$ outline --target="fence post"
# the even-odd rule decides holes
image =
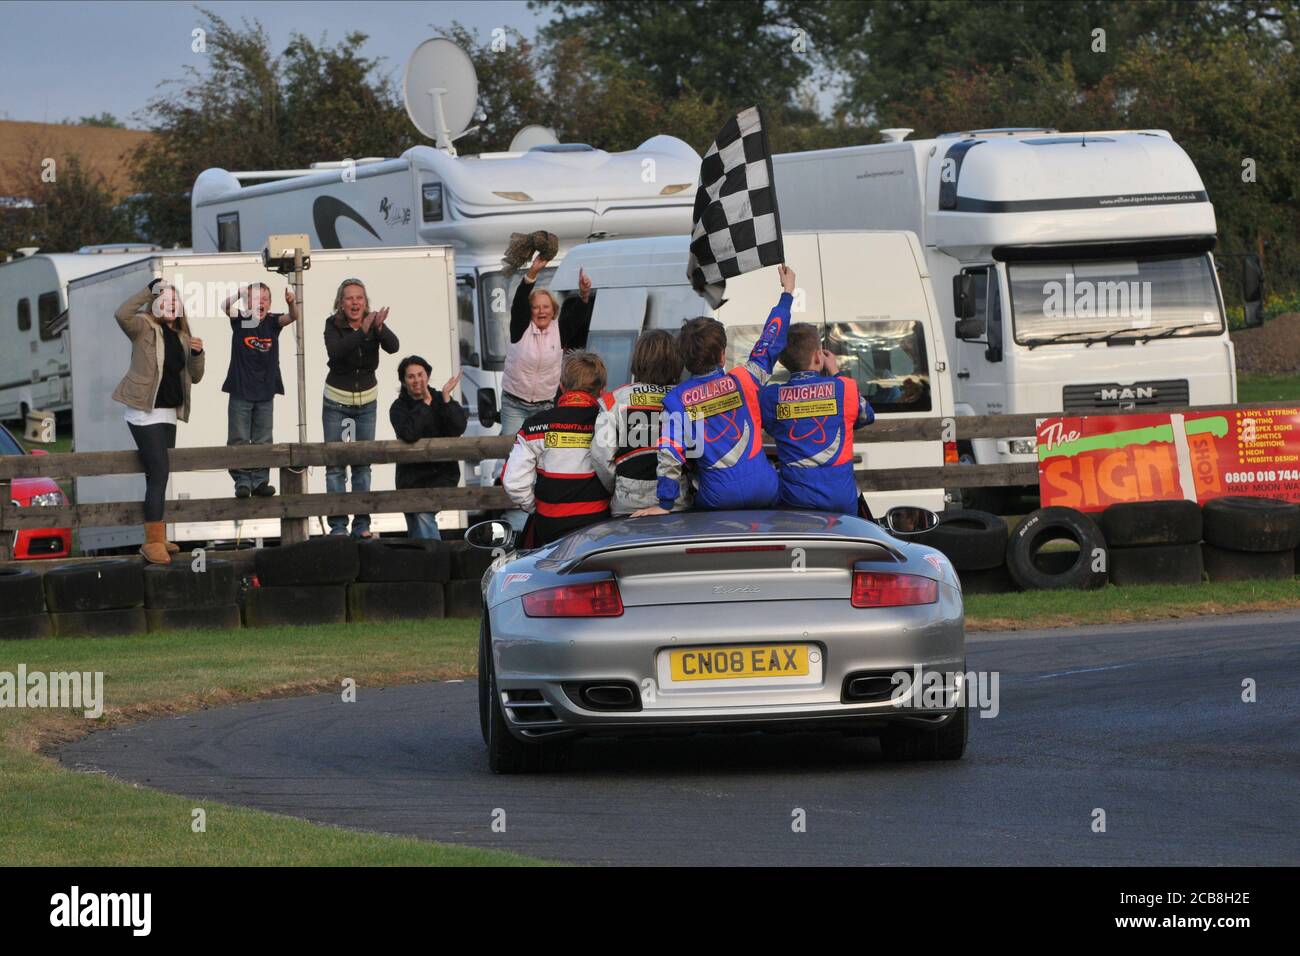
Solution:
[[[298,443],[306,443],[306,418],[307,398],[305,392],[305,308],[303,284],[303,248],[294,248],[294,269],[292,277],[300,318],[295,322],[298,414]],[[281,523],[281,541],[286,544],[304,541],[309,537],[309,518],[282,518]],[[282,494],[302,494],[306,492],[306,466],[300,466],[298,471],[281,468]]]

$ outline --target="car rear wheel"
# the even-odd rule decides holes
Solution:
[[[968,734],[968,710],[963,704],[952,719],[948,721],[938,730],[907,726],[897,726],[886,728],[880,735],[880,744],[886,760],[897,761],[958,760],[963,756]]]
[[[493,773],[508,774],[552,772],[561,768],[567,755],[567,744],[559,742],[524,743],[514,737],[507,726],[495,678],[495,670],[490,647],[488,612],[484,609],[481,627],[481,638],[479,648],[479,711],[481,728],[488,751],[489,767]]]

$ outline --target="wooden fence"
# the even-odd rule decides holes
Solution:
[[[378,491],[363,493],[305,493],[305,468],[321,466],[500,459],[507,456],[512,438],[495,437],[426,439],[410,444],[398,440],[310,444],[288,443],[174,449],[169,455],[173,472],[238,468],[280,468],[283,494],[269,498],[173,500],[167,502],[167,521],[184,522],[235,520],[272,517],[286,520],[284,540],[296,540],[305,534],[305,519],[289,534],[290,520],[342,513],[393,513],[436,510],[482,510],[508,508],[511,504],[500,486]],[[141,467],[135,450],[0,458],[0,559],[6,559],[14,531],[30,528],[120,526],[141,522],[141,502],[110,502],[22,508],[12,505],[6,482],[16,477],[66,478],[139,473]],[[959,416],[954,418],[882,419],[855,434],[855,441],[868,444],[924,440],[967,440],[1034,436],[1037,419],[1056,413],[1036,415]],[[1037,485],[1036,462],[980,465],[956,464],[860,471],[858,485],[867,492],[914,488],[963,488]],[[1239,405],[1138,409],[1128,414],[1261,410],[1278,408],[1280,403]]]

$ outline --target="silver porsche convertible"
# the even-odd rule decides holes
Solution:
[[[575,737],[596,735],[822,730],[878,737],[885,756],[896,759],[957,759],[965,751],[967,716],[960,684],[965,671],[963,605],[958,577],[943,554],[906,538],[931,526],[936,516],[919,508],[895,508],[878,524],[846,515],[803,511],[688,512],[599,523],[534,551],[514,551],[514,532],[505,521],[482,522],[466,532],[469,543],[498,552],[483,581],[484,610],[479,651],[479,712],[492,771],[510,773],[558,769]]]

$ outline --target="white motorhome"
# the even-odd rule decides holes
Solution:
[[[221,306],[238,285],[265,281],[273,291],[273,311],[285,311],[286,278],[267,271],[258,253],[191,255],[157,255],[72,281],[69,290],[75,446],[77,451],[128,450],[136,448],[123,417],[125,408],[109,398],[130,363],[130,343],[114,319],[114,310],[157,275],[179,288],[192,332],[205,340],[205,378],[193,388],[190,421],[177,426],[177,447],[219,446],[226,444],[228,396],[221,390],[230,361],[232,328]],[[431,382],[438,388],[459,369],[455,313],[456,287],[453,254],[444,246],[313,251],[303,290],[306,381],[306,441],[323,442],[322,398],[327,366],[323,326],[341,281],[355,276],[365,283],[372,305],[391,308],[388,325],[400,339],[397,354],[380,353],[376,440],[394,439],[388,411],[399,390],[397,363],[408,354],[422,354],[433,367]],[[280,333],[280,361],[285,394],[275,400],[273,441],[299,441],[295,330],[291,324]],[[169,539],[190,542],[279,537],[278,518],[168,524]],[[166,493],[169,500],[233,497],[233,483],[227,470],[172,473]],[[144,484],[142,474],[77,478],[77,500],[83,502],[143,500]],[[140,527],[80,529],[81,548],[92,551],[138,544],[143,539]],[[372,465],[372,490],[394,489],[395,465]],[[406,529],[402,514],[374,515],[371,527],[376,533]],[[325,468],[309,469],[307,492],[325,492]],[[463,513],[439,512],[439,524],[445,527],[463,526]],[[316,518],[311,519],[311,533],[323,533]],[[282,488],[282,480],[273,473],[272,483]]]
[[[57,254],[30,253],[0,265],[0,420],[21,419],[31,410],[67,411],[71,406],[70,358],[66,319],[68,283],[76,278],[139,259],[157,250],[158,246],[106,245],[82,247],[77,253]]]
[[[953,403],[946,345],[923,251],[915,235],[900,231],[830,231],[784,234],[786,260],[799,279],[791,319],[821,325],[824,339],[873,405],[879,420],[952,417]],[[689,237],[682,236],[596,242],[574,248],[557,271],[552,284],[562,291],[576,288],[579,268],[601,278],[587,345],[605,358],[611,387],[627,381],[632,346],[641,331],[658,328],[676,331],[687,318],[711,314],[728,328],[728,367],[745,361],[780,290],[774,267],[727,280],[725,303],[712,311],[685,279]],[[946,449],[941,441],[859,443],[854,447],[864,469],[942,466]],[[872,512],[879,515],[893,505],[910,504],[943,511],[948,498],[941,487],[867,493]],[[778,365],[774,381],[784,381],[789,374]]]
[[[192,191],[192,237],[196,252],[231,252],[260,249],[270,233],[308,233],[313,249],[426,244],[448,245],[455,249],[459,361],[465,373],[463,392],[471,419],[469,434],[493,434],[508,340],[510,301],[522,273],[508,278],[502,271],[502,257],[512,233],[546,230],[560,237],[560,259],[573,245],[594,238],[683,234],[689,231],[700,157],[688,144],[671,136],[655,136],[629,152],[611,153],[580,144],[544,144],[526,150],[465,156],[426,146],[413,147],[396,159],[369,159],[319,164],[311,169],[236,173],[210,168],[199,175]]]
[[[1215,214],[1194,164],[1165,131],[1156,130],[1059,133],[1050,129],[966,131],[928,140],[907,141],[908,130],[886,130],[887,143],[775,156],[775,180],[783,226],[804,229],[905,229],[919,236],[935,288],[943,291],[943,330],[951,360],[958,415],[1040,413],[1102,414],[1110,411],[1235,402],[1235,363],[1212,253],[1216,233]],[[1033,438],[961,442],[962,459],[988,463],[1035,460]],[[881,289],[863,278],[856,293],[862,309],[870,309]]]

